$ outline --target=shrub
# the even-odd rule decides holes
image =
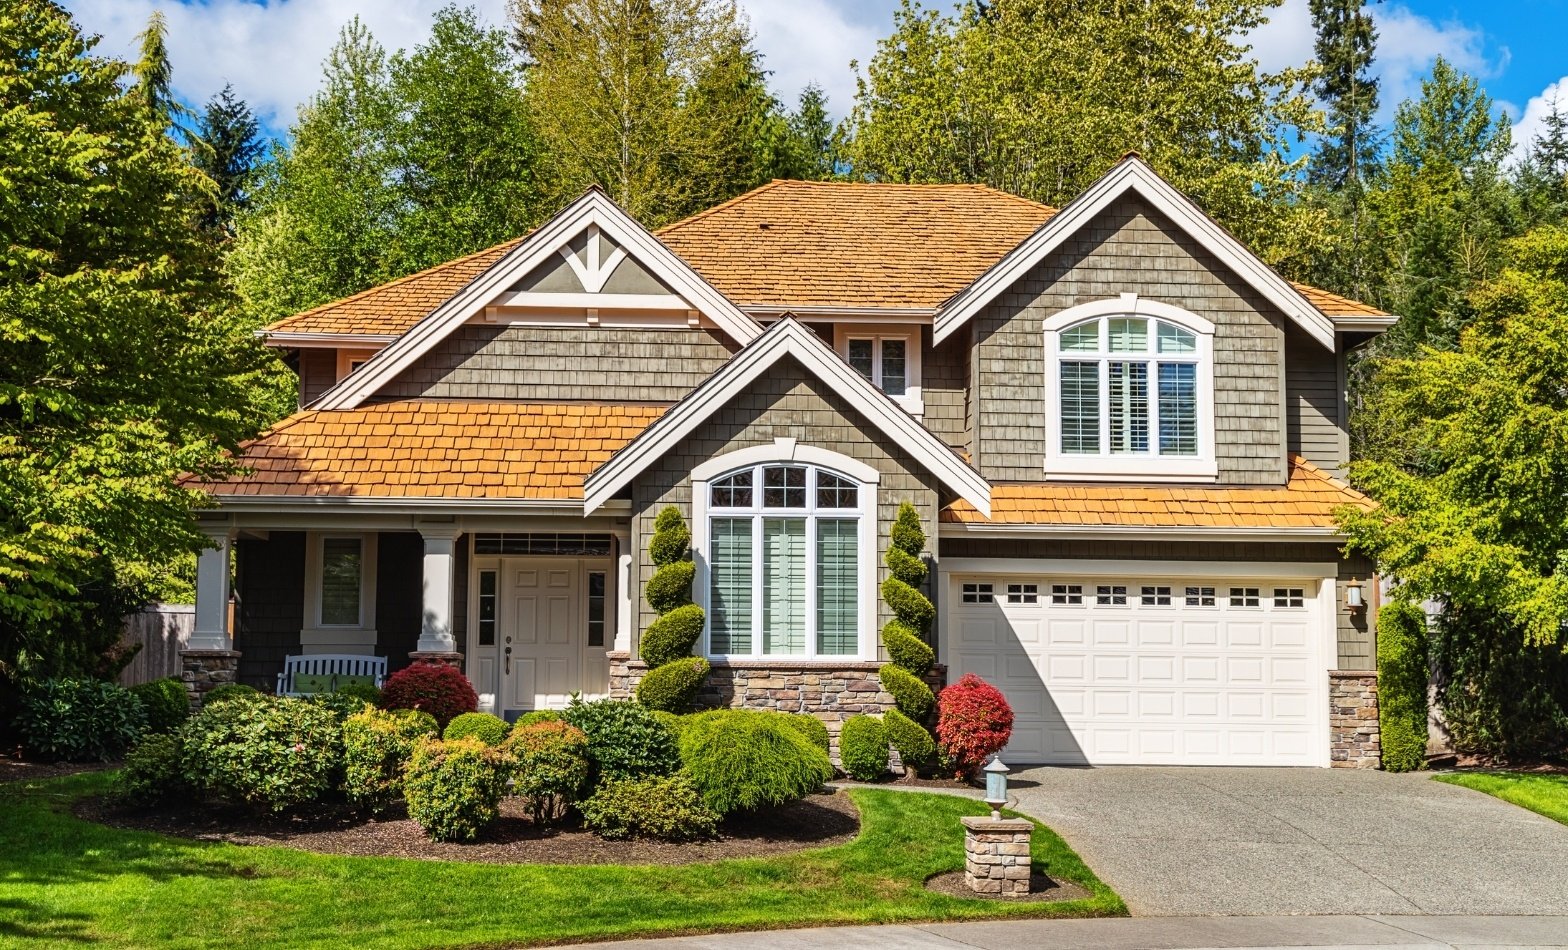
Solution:
[[[654,716],[652,711],[634,701],[605,699],[587,702],[574,700],[565,711],[564,720],[585,732],[588,744],[588,753],[597,781],[653,775],[669,775],[679,767],[680,759],[673,735]]]
[[[923,677],[935,663],[935,655],[933,649],[912,630],[898,620],[893,620],[884,626],[882,633],[884,643],[893,662],[916,677]]]
[[[886,664],[879,669],[879,678],[883,689],[892,695],[899,710],[918,723],[928,719],[935,703],[935,698],[926,683],[910,672],[895,664]]]
[[[587,826],[605,839],[649,838],[666,841],[686,841],[712,838],[717,835],[718,817],[705,803],[690,779],[682,774],[671,776],[653,776],[607,782],[595,795],[582,803],[581,808]]]
[[[637,685],[636,694],[638,701],[651,710],[675,713],[684,712],[690,709],[710,670],[710,664],[706,659],[698,657],[688,657],[667,663],[649,671]]]
[[[889,768],[889,750],[888,733],[882,721],[869,715],[856,715],[846,721],[840,734],[840,760],[847,775],[862,781],[875,781],[885,777]]]
[[[26,748],[40,759],[78,762],[105,761],[117,758],[143,733],[148,716],[140,698],[118,685],[98,680],[80,679],[47,679],[32,686],[23,693],[14,725]]]
[[[690,530],[680,515],[678,509],[668,505],[655,520],[654,532],[649,545],[649,553],[653,564],[658,567],[679,562],[686,558],[689,550],[691,538]]]
[[[891,547],[896,548],[913,557],[918,557],[923,551],[926,539],[920,521],[918,511],[910,501],[901,502],[893,524],[890,529],[890,537]]]
[[[935,608],[931,601],[920,591],[894,577],[890,577],[882,583],[881,590],[883,598],[900,622],[917,634],[922,634],[929,630],[935,615]]]
[[[917,771],[932,764],[937,757],[937,744],[931,733],[895,708],[884,713],[883,722],[890,744],[898,751],[905,768]]]
[[[220,685],[205,693],[202,697],[202,707],[233,700],[249,701],[262,698],[264,694],[253,687],[244,684],[234,683]]]
[[[830,750],[830,739],[827,727],[821,720],[809,714],[798,714],[780,713],[785,723],[798,732],[826,755]]]
[[[343,761],[342,724],[331,709],[300,699],[264,697],[251,702],[223,702],[204,708],[180,729],[184,773],[193,787],[275,813],[319,802],[340,785]]]
[[[568,807],[578,801],[587,788],[591,769],[586,735],[576,727],[560,721],[534,723],[515,729],[502,747],[513,759],[514,794],[526,801],[532,820],[539,825],[547,825],[563,817]]]
[[[415,747],[407,768],[404,791],[410,815],[433,840],[470,842],[496,820],[510,765],[508,755],[473,738],[452,741],[422,740]]]
[[[563,721],[563,716],[561,712],[554,710],[535,710],[520,714],[514,725],[514,729],[542,722],[548,722]]]
[[[336,695],[346,697],[352,697],[372,706],[380,706],[382,697],[382,691],[369,683],[361,683],[355,682],[341,685],[335,691]]]
[[[690,718],[680,740],[680,755],[687,774],[709,808],[720,815],[778,805],[801,798],[813,792],[832,777],[832,767],[827,755],[797,730],[780,721],[778,715],[752,710],[720,710]]]
[[[659,710],[652,710],[652,714],[656,720],[668,730],[671,735],[677,742],[685,723],[685,717],[672,713]]]
[[[489,713],[469,712],[457,716],[448,723],[442,734],[442,739],[451,740],[472,737],[478,739],[488,746],[499,746],[512,730],[512,726],[503,720]]]
[[[689,656],[703,630],[705,614],[702,608],[694,604],[687,604],[675,608],[652,622],[642,636],[639,649],[642,658],[651,669]]]
[[[433,715],[443,730],[449,722],[462,713],[476,711],[477,696],[467,678],[456,668],[442,664],[417,663],[396,672],[387,680],[382,692],[382,707],[390,709],[420,709]]]
[[[402,797],[404,770],[419,740],[437,736],[438,732],[434,718],[425,713],[412,710],[391,713],[368,707],[347,719],[343,726],[344,760],[344,790],[351,805],[373,814],[380,814]]]
[[[130,687],[130,691],[140,699],[145,709],[147,729],[154,733],[166,734],[175,730],[190,717],[190,701],[188,692],[182,680],[170,677],[160,679]]]
[[[937,734],[940,750],[953,762],[958,774],[965,776],[973,775],[991,755],[1001,750],[1009,740],[1013,723],[1013,712],[1001,692],[974,674],[965,674],[958,682],[944,689],[938,702],[939,712]]]
[[[350,694],[339,692],[320,692],[301,697],[305,701],[325,709],[335,716],[340,723],[361,712],[366,708],[367,704],[363,699]]]
[[[439,725],[433,716],[424,711],[412,709],[398,709],[389,711],[390,715],[402,719],[407,719],[418,723],[422,734],[439,737],[441,731]]]
[[[123,766],[115,777],[112,798],[118,803],[129,807],[146,808],[187,797],[192,793],[181,772],[181,747],[179,739],[173,735],[150,732],[126,754]]]
[[[1429,648],[1442,687],[1440,704],[1445,724],[1458,751],[1496,757],[1503,761],[1528,761],[1546,757],[1560,757],[1568,742],[1568,654],[1559,643],[1533,643],[1519,622],[1501,617],[1494,611],[1449,604],[1430,632]]]
[[[896,546],[890,546],[885,556],[885,562],[889,568],[890,575],[911,588],[919,588],[925,581],[928,574],[928,569],[924,561],[917,554],[911,554]]]
[[[669,613],[679,607],[691,604],[691,589],[696,565],[691,561],[680,561],[658,568],[647,583],[645,596],[649,604],[661,615]]]
[[[1378,704],[1382,762],[1385,771],[1400,772],[1420,769],[1425,763],[1428,712],[1427,693],[1430,674],[1427,655],[1427,621],[1425,613],[1418,605],[1397,601],[1386,604],[1379,613],[1377,622]]]

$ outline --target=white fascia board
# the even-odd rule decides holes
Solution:
[[[431,498],[412,496],[365,497],[326,496],[318,497],[238,495],[212,495],[218,511],[233,513],[320,515],[353,513],[368,514],[430,514],[437,512],[447,515],[558,515],[580,521],[584,515],[582,504],[574,499],[509,499]],[[605,514],[630,512],[630,503],[624,500],[612,500],[604,506]]]
[[[643,432],[585,480],[584,511],[590,514],[606,503],[648,465],[674,447],[784,356],[792,356],[833,390],[844,397],[873,424],[958,495],[988,516],[990,509],[990,485],[934,435],[834,353],[814,332],[792,318],[776,322],[754,343],[737,353],[728,363]]]
[[[1207,578],[1218,573],[1236,580],[1290,578],[1332,579],[1337,577],[1338,564],[1323,562],[1264,562],[1205,560],[1194,561],[1124,560],[1057,558],[1046,559],[1024,558],[944,558],[939,561],[941,574],[947,575],[1096,576]]]
[[[947,522],[939,525],[940,537],[998,539],[1049,538],[1067,540],[1123,539],[1129,540],[1178,541],[1233,541],[1288,542],[1316,541],[1342,543],[1348,538],[1332,528],[1225,527],[1203,528],[1180,528],[1153,526],[1109,526],[1030,524],[968,524]]]
[[[1163,213],[1330,351],[1335,350],[1334,323],[1309,303],[1299,292],[1138,158],[1124,160],[941,308],[935,320],[934,344],[941,343],[1114,202],[1129,193],[1137,194]]]
[[[358,347],[371,348],[395,342],[399,336],[387,334],[315,333],[257,330],[254,335],[270,345],[294,347],[349,348]]]
[[[544,225],[365,364],[360,371],[345,378],[312,405],[319,409],[352,409],[379,390],[469,319],[479,314],[520,279],[557,252],[564,243],[594,225],[743,346],[761,334],[762,328],[596,188],[590,191]]]
[[[1395,315],[1360,315],[1354,316],[1333,318],[1334,327],[1340,332],[1365,332],[1380,333],[1392,327],[1399,321],[1400,317]]]

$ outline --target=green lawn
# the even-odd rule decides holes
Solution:
[[[862,789],[850,792],[863,814],[863,833],[850,844],[779,857],[679,866],[503,866],[318,855],[284,848],[211,844],[114,829],[77,819],[68,810],[75,798],[107,789],[109,774],[96,773],[51,780],[0,784],[0,944],[201,947],[423,947],[566,942],[602,937],[819,925],[1014,916],[1094,916],[1126,913],[1122,903],[1053,832],[1037,825],[1033,859],[1052,876],[1085,884],[1093,897],[1061,904],[1007,905],[933,895],[921,887],[926,876],[963,867],[959,816],[983,813],[980,803],[951,796]]]
[[[1481,791],[1568,825],[1568,775],[1500,772],[1467,772],[1446,774],[1435,776],[1436,780]]]

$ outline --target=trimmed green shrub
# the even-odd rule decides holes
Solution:
[[[1395,772],[1418,770],[1425,764],[1428,725],[1428,695],[1427,618],[1420,606],[1406,602],[1394,601],[1382,606],[1377,619],[1378,705],[1382,763],[1385,770]]]
[[[648,581],[645,596],[649,604],[661,615],[669,613],[679,607],[691,604],[691,588],[695,572],[695,563],[690,561],[682,561],[659,567]]]
[[[656,568],[686,560],[690,548],[691,534],[689,529],[673,506],[667,506],[655,520],[655,530],[649,545],[650,558]]]
[[[709,660],[698,657],[687,657],[667,663],[649,671],[638,684],[635,692],[639,702],[651,710],[677,713],[689,710],[710,670]]]
[[[115,777],[111,798],[119,805],[138,808],[147,808],[188,798],[193,794],[181,772],[181,744],[177,737],[169,734],[149,733],[127,753],[122,767]]]
[[[173,732],[190,717],[190,698],[184,683],[176,678],[168,677],[130,687],[130,691],[140,699],[146,712],[146,726],[149,732],[164,734]]]
[[[777,715],[755,710],[734,709],[709,712],[690,718],[680,739],[680,755],[685,771],[709,808],[720,816],[774,806],[806,797],[832,778],[833,769],[827,755],[801,733],[780,720]]]
[[[655,533],[666,532],[673,529],[685,527],[685,522],[678,508],[672,505],[666,505],[656,516],[653,527]]]
[[[372,706],[379,706],[382,698],[382,690],[368,683],[346,683],[336,689],[335,694],[344,697],[352,697]]]
[[[890,530],[890,538],[891,546],[898,549],[911,556],[918,558],[923,551],[926,539],[917,510],[911,502],[906,501],[901,504]]]
[[[933,649],[912,630],[897,619],[887,622],[882,631],[883,641],[893,662],[916,677],[923,677],[935,663],[935,655]]]
[[[912,588],[918,588],[927,580],[928,568],[918,556],[908,553],[896,546],[890,546],[885,556],[885,562],[889,568],[891,577],[895,578]]]
[[[126,689],[105,681],[85,679],[48,679],[31,686],[22,693],[14,725],[25,746],[34,757],[49,761],[61,760],[73,762],[106,761],[120,757],[142,734],[147,724],[147,714],[141,699]]]
[[[677,743],[681,732],[684,727],[686,717],[661,710],[652,710],[652,714],[656,720],[666,728]]]
[[[935,615],[935,608],[931,601],[921,592],[897,579],[890,577],[882,583],[881,590],[882,596],[900,622],[919,636],[929,630]]]
[[[266,697],[250,702],[229,701],[205,707],[181,728],[179,735],[183,750],[183,771],[192,786],[232,800],[276,812],[318,803],[339,786],[343,767],[342,723],[330,708],[300,699]]]
[[[917,723],[925,722],[930,716],[935,704],[935,697],[928,685],[912,673],[895,664],[885,664],[879,670],[879,678],[883,689],[892,695],[898,709]]]
[[[579,800],[588,786],[591,768],[589,760],[587,738],[581,729],[564,722],[551,720],[514,729],[501,748],[512,757],[513,793],[525,801],[534,824],[546,826],[563,817],[570,806]]]
[[[884,713],[883,722],[890,744],[898,751],[905,768],[916,771],[935,763],[938,750],[936,740],[928,730],[895,708]]]
[[[642,636],[639,649],[642,659],[653,669],[689,656],[703,630],[705,614],[702,608],[694,604],[687,604],[675,608],[652,622]]]
[[[785,723],[798,732],[825,754],[830,751],[830,737],[826,725],[819,719],[812,715],[803,713],[794,714],[788,713],[779,713]]]
[[[342,723],[350,717],[363,711],[368,706],[364,700],[354,695],[338,692],[319,692],[300,697],[305,701],[316,705],[329,711]]]
[[[421,740],[415,747],[406,771],[404,793],[410,815],[432,840],[472,842],[498,818],[500,802],[511,766],[509,755],[474,738],[465,738],[451,741]]]
[[[221,684],[202,695],[202,707],[233,700],[247,701],[260,699],[265,695],[255,688],[248,685],[236,683]]]
[[[648,838],[666,841],[684,841],[710,839],[717,835],[719,817],[707,807],[696,788],[686,776],[679,774],[671,776],[656,776],[607,782],[590,798],[580,805],[587,826],[605,839]]]
[[[563,721],[563,716],[561,712],[554,710],[535,710],[521,714],[516,721],[513,728],[516,729],[542,722],[550,722]]]
[[[439,737],[441,730],[436,718],[429,713],[421,710],[411,709],[397,709],[388,711],[390,715],[402,719],[409,719],[417,723],[422,734]]]
[[[648,708],[634,701],[611,699],[592,701],[574,700],[564,712],[564,720],[582,730],[587,736],[589,758],[594,768],[595,782],[612,779],[671,774],[680,766],[680,757],[673,736]]]
[[[402,797],[404,770],[418,741],[439,735],[434,718],[428,714],[413,710],[391,713],[372,708],[367,708],[345,720],[343,727],[344,757],[344,790],[349,802],[357,808],[372,814],[380,814]]]
[[[881,720],[868,715],[856,715],[846,721],[840,734],[840,761],[846,774],[861,781],[876,781],[886,776],[889,768],[889,744],[887,730]]]
[[[472,712],[458,715],[446,727],[441,736],[446,740],[453,740],[471,737],[477,738],[489,746],[499,746],[512,730],[512,726],[500,718],[488,713]]]

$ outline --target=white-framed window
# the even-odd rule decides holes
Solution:
[[[1297,609],[1305,607],[1305,593],[1304,588],[1273,588],[1273,604],[1274,608],[1291,609]]]
[[[338,349],[336,353],[336,379],[341,380],[357,370],[375,355],[376,350],[350,349]]]
[[[1047,380],[1047,446],[1045,468],[1047,477],[1106,478],[1133,476],[1158,480],[1206,480],[1216,477],[1213,440],[1213,324],[1176,307],[1141,300],[1129,293],[1116,300],[1100,301],[1069,309],[1045,321]]]
[[[1260,589],[1255,587],[1230,587],[1229,592],[1229,605],[1233,608],[1255,608],[1260,606]]]
[[[368,636],[375,630],[375,611],[377,544],[375,534],[343,533],[308,533],[306,553],[306,626],[302,634],[310,643],[343,642],[342,635],[356,637]]]
[[[796,449],[790,439],[778,447],[732,453],[747,464],[725,469],[722,458],[693,474],[694,550],[698,568],[696,592],[707,613],[706,654],[715,657],[754,658],[788,657],[806,659],[874,656],[877,560],[875,556],[877,475],[869,467],[826,451]],[[775,461],[762,459],[771,453],[786,456]]]
[[[879,327],[875,325],[855,326],[837,325],[835,329],[835,346],[840,355],[859,373],[913,414],[919,415],[923,410],[921,391],[921,331],[919,327]]]

